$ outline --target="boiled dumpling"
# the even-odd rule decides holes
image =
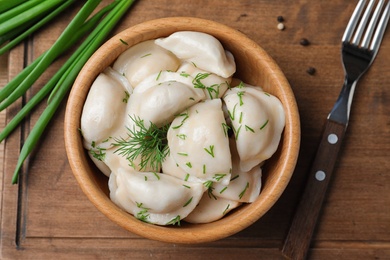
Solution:
[[[88,149],[93,149],[94,151],[99,153],[102,149],[106,149],[112,146],[113,137],[126,136],[126,129],[124,126],[124,121],[126,117],[126,110],[129,93],[125,86],[120,82],[112,77],[106,72],[100,74],[93,83],[91,87],[83,108],[81,119],[81,130],[84,140],[84,146]]]
[[[111,169],[108,167],[104,161],[105,155],[107,154],[104,154],[104,156],[97,155],[99,156],[94,156],[94,151],[92,150],[90,150],[88,153],[89,156],[95,165],[105,176],[109,177],[111,173]],[[105,153],[105,151],[101,151],[104,153]],[[92,151],[92,154],[91,152]]]
[[[229,182],[232,164],[229,146],[228,136],[225,130],[225,122],[222,110],[222,103],[220,99],[212,99],[196,104],[189,108],[174,119],[169,128],[167,137],[171,155],[176,163],[186,172],[193,176],[206,181],[220,181],[225,184]]]
[[[212,189],[212,194],[219,199],[222,198],[236,201],[241,202],[252,203],[259,196],[262,183],[261,176],[262,178],[262,170],[259,165],[254,167],[248,172],[243,172],[240,168],[240,159],[238,156],[236,148],[235,140],[230,139],[230,144],[232,156],[233,165],[231,178],[229,184],[225,185],[218,183],[213,184]]]
[[[186,222],[193,223],[207,223],[215,221],[223,217],[229,212],[233,209],[241,205],[241,203],[239,202],[221,198],[215,198],[211,196],[206,192],[205,193],[200,201],[198,206],[184,219]]]
[[[221,98],[229,87],[231,81],[231,77],[227,78],[224,78],[215,74],[207,72],[196,67],[191,63],[184,62],[179,68],[178,71],[182,75],[192,76],[193,80],[194,87],[203,89],[205,93],[206,98],[210,99],[217,98]]]
[[[153,74],[163,71],[167,70],[176,71],[180,64],[180,60],[170,52],[163,48],[155,44],[154,45],[154,40],[149,40],[138,44],[131,47],[119,56],[113,65],[113,68],[126,77],[134,88],[146,77]]]
[[[159,169],[155,169],[148,164],[145,165],[145,167],[142,167],[141,162],[142,157],[140,156],[136,157],[135,160],[132,160],[128,159],[117,150],[117,146],[112,148],[105,151],[106,152],[105,157],[103,161],[111,170],[112,171],[116,172],[119,168],[130,171],[157,171],[161,170]]]
[[[264,92],[261,88],[250,86],[246,84],[240,84],[239,86],[229,89],[223,98],[227,108],[236,140],[238,153],[241,160],[240,167],[242,171],[246,172],[250,170],[255,166],[270,158],[277,149],[285,123],[285,117],[283,107],[280,101],[276,97]]]
[[[221,43],[213,36],[205,33],[189,31],[183,31],[179,32],[176,32],[165,38],[156,39],[154,43],[170,51],[183,61],[186,61],[192,63],[197,67],[201,69],[218,75],[225,78],[232,76],[236,69],[233,55],[229,51],[225,51]]]
[[[191,86],[186,84],[187,78],[181,76],[177,73],[173,72],[162,72],[145,79],[146,83],[141,82],[130,97],[128,107],[126,112],[128,116],[126,126],[131,129],[135,126],[133,118],[138,118],[144,121],[145,128],[148,128],[151,122],[159,127],[161,127],[173,120],[173,118],[188,107],[195,104],[204,98],[204,92],[200,89],[196,89]]]
[[[167,174],[180,179],[183,180],[191,182],[203,182],[202,180],[196,177],[191,175],[178,165],[170,153],[169,155],[165,157],[165,159],[162,163],[162,173]]]
[[[168,175],[152,172],[143,172],[129,171],[119,168],[117,171],[112,173],[109,180],[110,197],[114,203],[123,209],[132,214],[137,218],[146,222],[162,225],[174,224],[187,216],[196,206],[199,202],[205,190],[203,183],[194,183],[183,181]]]

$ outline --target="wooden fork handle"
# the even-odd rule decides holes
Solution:
[[[305,259],[310,245],[310,243],[316,224],[324,199],[329,182],[340,150],[341,144],[345,134],[346,126],[327,119],[325,126],[317,153],[310,171],[304,192],[294,216],[293,220],[283,245],[282,251],[283,255],[290,259]]]

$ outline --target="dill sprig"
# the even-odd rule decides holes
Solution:
[[[169,128],[169,124],[162,127],[157,127],[154,123],[150,122],[150,127],[146,127],[143,120],[138,117],[134,117],[130,116],[130,119],[136,124],[132,129],[128,128],[128,140],[121,138],[115,139],[114,147],[115,146],[119,148],[114,152],[125,157],[131,162],[136,160],[136,158],[142,159],[139,165],[141,170],[146,168],[147,166],[152,168],[153,170],[158,171],[162,163],[169,154],[169,148],[167,144],[167,133]]]

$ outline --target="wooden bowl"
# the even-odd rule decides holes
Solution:
[[[148,21],[125,30],[107,41],[88,61],[77,78],[71,91],[67,104],[64,129],[66,150],[71,168],[80,186],[91,202],[104,214],[110,219],[127,230],[141,236],[155,240],[174,243],[200,243],[212,241],[224,238],[234,234],[246,228],[263,216],[275,203],[284,191],[291,177],[295,167],[299,150],[300,140],[300,126],[298,110],[294,96],[289,84],[284,75],[273,59],[260,47],[254,42],[238,31],[216,22],[196,18],[178,17]],[[99,73],[114,62],[117,57],[129,47],[143,41],[167,36],[175,32],[185,30],[204,32],[212,35],[219,39],[226,49],[233,53],[237,66],[236,77],[249,84],[261,86],[264,90],[278,97],[283,104],[286,115],[286,124],[278,151],[266,163],[263,173],[262,191],[255,202],[239,207],[220,220],[205,224],[190,224],[182,222],[180,227],[176,226],[160,226],[141,222],[115,205],[109,198],[108,183],[108,178],[98,171],[89,158],[82,144],[82,139],[79,129],[83,106],[92,83]],[[125,41],[128,45],[123,44],[121,40]]]

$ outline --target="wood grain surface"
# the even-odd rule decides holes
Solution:
[[[39,145],[25,165],[18,185],[11,185],[12,174],[25,136],[44,108],[45,103],[39,106],[21,126],[0,147],[1,231],[0,259],[224,259],[283,259],[280,249],[304,186],[305,178],[316,150],[325,119],[338,95],[343,81],[343,71],[340,60],[340,43],[343,32],[357,1],[263,0],[200,0],[196,1],[162,0],[138,0],[112,34],[139,23],[156,18],[175,16],[190,16],[214,20],[239,30],[263,47],[276,61],[285,73],[295,93],[299,108],[302,128],[301,149],[296,170],[288,187],[275,206],[261,219],[240,233],[219,241],[191,246],[156,242],[142,238],[126,231],[110,221],[93,206],[79,188],[69,166],[64,149],[63,128],[65,102],[46,131]],[[390,259],[390,81],[389,77],[390,37],[389,31],[385,36],[377,58],[371,68],[361,80],[356,91],[349,125],[335,170],[313,239],[308,259]],[[28,40],[0,59],[0,87],[13,77],[27,64],[44,52],[56,39],[80,7],[78,3],[55,21],[38,32]],[[24,99],[28,100],[48,80],[64,61],[64,57],[53,64],[26,95]],[[0,115],[0,127],[4,126],[18,110],[24,100],[20,100]],[[282,32],[277,29],[277,16],[283,16],[285,28]],[[301,38],[307,38],[310,43],[307,47],[300,44]],[[310,66],[316,69],[313,76],[306,72]]]

